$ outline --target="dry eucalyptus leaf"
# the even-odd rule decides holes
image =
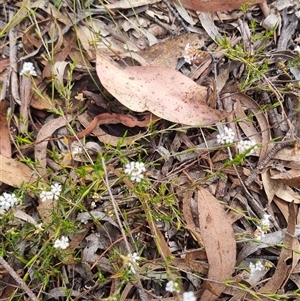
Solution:
[[[97,63],[96,67],[98,76],[104,87],[120,102],[131,110],[138,112],[150,111],[157,116],[168,120],[172,122],[195,126],[206,126],[214,124],[227,117],[229,113],[216,110],[208,107],[205,101],[207,94],[207,88],[198,85],[190,79],[179,72],[169,68],[153,66],[146,66],[128,67],[124,69],[120,69],[101,54],[97,54]]]
[[[149,65],[156,66],[162,66],[171,68],[175,70],[177,63],[178,59],[183,56],[186,45],[190,44],[193,48],[200,49],[204,46],[204,38],[198,34],[194,33],[189,33],[187,34],[183,34],[179,36],[162,41],[149,47],[142,51],[138,52],[139,55],[147,61]],[[145,65],[144,63],[140,65]]]
[[[15,187],[19,187],[24,183],[32,183],[37,180],[37,178],[33,171],[26,165],[25,164],[15,160],[11,158],[8,158],[0,154],[0,182],[2,182],[11,186]]]
[[[209,0],[211,1],[203,0],[172,0],[173,2],[186,8],[189,9],[196,11],[206,11],[204,12],[211,11],[219,11],[219,12],[223,11],[239,9],[244,4],[248,4],[250,1],[251,5],[264,2],[266,0],[251,0],[253,1],[241,0],[230,1],[226,0]]]
[[[231,221],[227,216],[222,206],[218,201],[208,190],[201,187],[198,188],[198,212],[201,237],[202,237],[209,264],[209,269],[207,279],[214,281],[212,282],[206,281],[205,285],[206,288],[201,297],[200,301],[212,301],[217,300],[219,295],[220,295],[226,287],[220,283],[226,280],[230,279],[234,271],[236,260],[236,244],[234,232],[231,223]]]
[[[280,288],[281,290],[288,280],[291,273],[292,269],[296,264],[295,259],[299,260],[299,256],[294,256],[297,254],[293,251],[298,249],[295,247],[299,247],[298,239],[295,234],[296,234],[296,227],[297,223],[298,209],[297,205],[290,203],[289,206],[289,215],[287,229],[286,234],[283,241],[284,248],[282,248],[279,256],[277,266],[274,273],[268,282],[264,284],[264,286],[259,289],[259,292],[264,293],[277,293]],[[292,259],[292,262],[289,262],[288,259]]]
[[[8,122],[6,114],[6,107],[5,102],[4,100],[0,100],[0,154],[1,154],[6,157],[10,158],[12,155],[12,151],[10,139],[8,124]]]

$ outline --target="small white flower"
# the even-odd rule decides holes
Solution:
[[[4,192],[3,195],[0,196],[0,209],[7,210],[8,210],[15,205],[18,201],[18,200],[13,192],[12,194]]]
[[[194,293],[195,292],[189,291],[191,292],[184,292],[183,295],[183,301],[196,301],[197,299]]]
[[[58,248],[65,249],[69,246],[69,241],[68,237],[64,236],[63,235],[60,239],[56,239],[56,241],[54,243],[54,248]]]
[[[271,216],[267,214],[264,214],[264,215],[261,221],[261,224],[264,229],[269,229],[271,224],[269,219]]]
[[[191,65],[192,64],[190,55],[189,54],[190,47],[190,43],[187,43],[184,50],[184,55],[183,57],[185,62]]]
[[[34,67],[33,63],[29,62],[24,62],[22,70],[20,71],[20,75],[26,75],[24,74],[35,76],[37,76],[37,74]]]
[[[54,200],[58,200],[59,197],[61,193],[62,189],[62,185],[58,183],[55,183],[51,185],[51,191],[53,195],[54,199]]]
[[[141,259],[141,257],[135,252],[132,254],[128,254],[127,258],[126,259],[128,265],[130,269],[130,271],[132,274],[136,274],[135,267],[135,266],[139,266],[138,265],[137,261]]]
[[[144,175],[143,174],[146,170],[145,166],[143,162],[130,162],[126,164],[124,170],[125,174],[129,175],[132,182],[139,182],[143,179]]]
[[[40,194],[40,198],[41,202],[50,201],[52,201],[54,197],[53,192],[51,191],[42,191]]]
[[[300,52],[300,46],[298,44],[294,49],[294,51],[298,52],[299,54]]]
[[[83,154],[84,152],[83,148],[79,146],[74,146],[76,147],[72,148],[72,155],[73,157],[77,157]]]
[[[235,134],[232,129],[225,126],[224,129],[224,133],[222,134],[218,134],[217,137],[217,143],[220,144],[225,144],[232,143],[234,142]]]
[[[243,141],[243,140],[238,142],[237,147],[239,151],[239,153],[243,153],[247,151],[251,148],[252,148],[250,152],[246,154],[248,155],[246,156],[253,154],[254,150],[258,147],[254,145],[257,143],[254,141],[247,140]]]
[[[178,283],[171,280],[166,284],[166,291],[171,292],[171,293],[175,292],[179,293],[180,291],[179,292],[179,287]]]
[[[249,265],[250,271],[250,273],[251,275],[255,274],[256,271],[261,271],[265,269],[265,268],[260,260],[258,260],[254,265],[251,261]]]
[[[96,208],[97,206],[95,202],[94,201],[90,203],[92,204],[90,205],[92,209]]]
[[[40,223],[35,225],[36,229],[34,233],[34,234],[38,234],[42,232],[44,230],[43,225],[44,224]]]

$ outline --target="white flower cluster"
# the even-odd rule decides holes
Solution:
[[[243,153],[250,149],[251,148],[252,148],[250,152],[246,154],[248,155],[246,156],[253,154],[254,150],[258,147],[254,145],[257,143],[254,141],[247,140],[243,141],[243,140],[238,142],[237,147],[239,151],[239,153]]]
[[[263,218],[261,220],[261,226],[257,226],[256,233],[256,239],[261,240],[262,236],[263,238],[267,232],[270,228],[270,226],[271,224],[269,219],[271,216],[267,214],[264,214]]]
[[[267,214],[264,214],[263,218],[261,220],[261,224],[264,229],[269,230],[271,224],[270,222],[270,218],[271,216]]]
[[[178,283],[171,280],[166,284],[166,291],[169,292],[173,293],[174,292],[179,293],[180,291],[179,292],[179,287]]]
[[[6,193],[4,192],[0,197],[0,209],[4,210],[8,210],[15,205],[18,201],[18,200],[13,192],[11,195],[10,193]]]
[[[68,237],[64,236],[63,235],[60,239],[56,239],[54,243],[54,248],[59,248],[64,249],[68,248],[69,244],[69,240]]]
[[[185,62],[189,64],[192,64],[190,55],[189,54],[190,47],[190,43],[187,43],[184,50],[184,55],[183,57]]]
[[[43,203],[44,202],[48,200],[58,200],[59,197],[61,193],[62,189],[62,188],[61,184],[57,183],[55,183],[51,185],[51,190],[49,191],[42,191],[40,194],[40,199]]]
[[[225,126],[224,129],[224,133],[222,134],[218,134],[217,137],[217,143],[222,145],[225,144],[233,143],[235,138],[235,134],[232,129]],[[255,141],[247,140],[241,140],[243,141],[239,141],[236,146],[237,146],[239,153],[244,153],[250,149],[252,150],[247,153],[247,156],[253,154],[255,149],[257,148],[256,143]]]
[[[250,270],[250,274],[252,275],[255,274],[256,271],[261,271],[265,269],[265,268],[261,262],[259,259],[254,265],[251,261],[249,265]]]
[[[171,280],[166,284],[166,291],[173,293],[174,292],[178,293],[180,292],[178,283]],[[190,291],[188,292],[184,292],[183,295],[183,301],[196,301],[197,299],[194,293],[195,292]]]
[[[146,170],[144,163],[140,162],[130,162],[126,164],[124,170],[125,174],[129,175],[132,182],[141,182],[144,176],[143,174]]]
[[[29,62],[24,62],[22,69],[20,72],[20,75],[26,75],[37,76],[37,74],[34,67],[33,63]]]
[[[298,52],[299,54],[300,52],[300,46],[298,44],[294,49],[294,51]]]
[[[130,271],[132,274],[136,274],[135,267],[136,266],[138,266],[138,262],[136,262],[142,258],[135,252],[132,254],[128,254],[127,259],[128,265],[130,269]]]
[[[197,299],[194,293],[195,292],[190,291],[188,292],[184,292],[183,295],[183,301],[196,301]]]
[[[84,153],[84,149],[80,146],[75,146],[72,150],[72,156],[74,157],[78,157]]]
[[[232,129],[225,126],[224,129],[224,133],[222,134],[218,134],[217,137],[217,143],[220,144],[225,144],[232,143],[234,142],[235,134]]]

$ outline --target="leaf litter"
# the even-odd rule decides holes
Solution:
[[[186,293],[192,293],[192,300],[252,300],[297,299],[299,287],[299,152],[298,148],[299,48],[299,3],[255,1],[248,7],[245,1],[232,2],[217,0],[208,2],[184,0],[177,6],[167,0],[91,3],[74,6],[67,2],[62,5],[46,1],[0,3],[1,21],[1,74],[0,163],[2,256],[12,269],[4,269],[3,276],[6,286],[0,290],[1,298],[13,298],[13,293],[23,298],[50,300],[95,300],[111,298],[149,300],[185,300]],[[140,183],[134,183],[123,171],[124,164],[137,161],[146,166]],[[57,198],[44,200],[40,195],[56,184],[63,187]],[[232,131],[234,138],[224,145],[219,143],[224,127]],[[28,61],[34,65],[35,75],[21,75],[22,65]],[[65,249],[55,249],[54,242],[64,236],[68,243]],[[17,208],[3,209],[12,197],[18,197]],[[242,153],[237,145],[241,140],[253,147]],[[13,269],[29,276],[11,279]],[[176,283],[178,291],[168,291],[166,286]]]

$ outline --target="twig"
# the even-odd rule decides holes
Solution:
[[[279,121],[276,114],[278,109],[274,108],[272,110],[268,110],[268,115],[270,124],[273,129],[274,133],[276,138],[283,137],[283,132],[280,128]],[[272,104],[268,94],[266,91],[263,91],[261,97],[261,101],[268,106],[271,106]]]
[[[16,37],[14,28],[11,28],[9,32],[9,45],[10,65],[10,76],[11,76],[10,80],[10,84],[11,94],[13,99],[17,104],[21,105],[21,102],[19,94],[19,86],[17,72],[17,52]],[[9,18],[10,22],[13,19],[14,15],[12,11],[9,11]]]
[[[39,300],[34,294],[31,290],[22,279],[14,270],[4,259],[4,258],[0,256],[0,263],[7,271],[10,275],[19,285],[27,294],[32,301],[39,301]]]

